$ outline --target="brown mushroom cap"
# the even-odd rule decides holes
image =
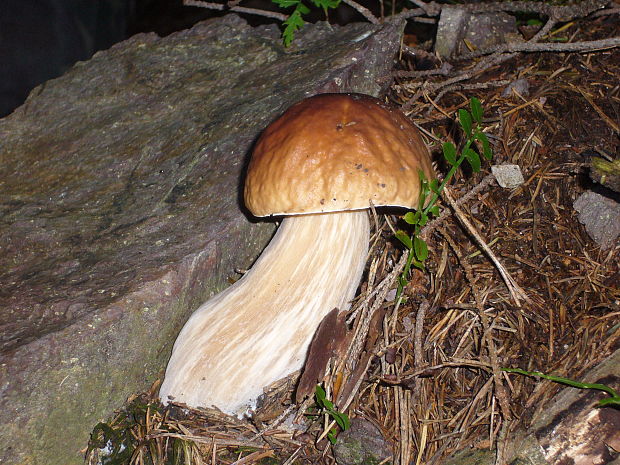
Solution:
[[[290,108],[279,118],[267,127],[257,142],[248,168],[244,194],[246,207],[257,216],[303,214],[365,209],[372,204],[376,206],[397,206],[411,208],[417,207],[420,186],[418,170],[422,170],[428,179],[434,177],[429,153],[417,129],[402,112],[373,97],[360,94],[321,94],[301,101]]]

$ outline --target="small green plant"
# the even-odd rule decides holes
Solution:
[[[502,371],[521,374],[527,376],[532,376],[539,377],[562,384],[581,389],[590,389],[603,391],[611,396],[600,400],[597,404],[598,407],[611,406],[616,407],[620,407],[620,394],[610,387],[602,384],[592,383],[584,383],[565,378],[552,375],[549,375],[534,371],[527,371],[516,368],[502,368]]]
[[[281,8],[295,8],[289,16],[283,23],[284,25],[284,29],[282,35],[284,45],[288,47],[291,43],[293,41],[295,32],[302,27],[305,23],[303,16],[308,14],[310,12],[310,8],[303,3],[302,0],[271,0]],[[329,9],[334,9],[338,7],[341,0],[309,0],[316,7],[323,9],[326,17]]]
[[[406,223],[413,226],[413,235],[401,230],[396,232],[396,237],[408,250],[408,257],[404,268],[399,278],[396,299],[400,298],[407,283],[412,266],[424,271],[424,264],[428,256],[428,248],[426,243],[420,236],[421,229],[427,224],[430,218],[439,215],[439,208],[436,203],[443,189],[450,181],[463,162],[467,161],[473,171],[478,172],[481,167],[481,156],[488,160],[492,159],[492,151],[488,139],[481,126],[482,122],[483,110],[481,102],[473,96],[470,100],[471,113],[463,108],[458,111],[458,118],[459,124],[466,137],[465,143],[460,154],[452,142],[445,142],[442,146],[443,154],[446,161],[450,166],[449,171],[440,185],[436,179],[428,180],[421,170],[419,174],[421,189],[417,211],[406,213],[403,218]]]
[[[348,417],[345,413],[340,412],[335,409],[333,404],[327,397],[325,391],[321,385],[317,384],[315,391],[315,397],[316,403],[319,409],[319,414],[324,413],[334,420],[339,427],[344,431],[350,427],[350,421]],[[332,444],[336,443],[337,430],[333,428],[327,433],[327,437]]]

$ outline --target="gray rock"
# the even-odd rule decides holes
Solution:
[[[465,40],[476,49],[486,49],[498,44],[506,43],[511,40],[516,40],[518,36],[515,17],[500,12],[488,13],[473,13],[460,6],[444,5],[442,9],[435,40],[435,50],[441,57],[446,58],[459,55],[470,50],[465,46]]]
[[[239,196],[244,161],[258,133],[285,108],[309,94],[331,91],[353,91],[378,94],[387,84],[402,29],[401,24],[358,24],[340,28],[321,24],[304,28],[291,48],[284,50],[276,26],[252,28],[233,14],[163,38],[150,34],[140,34],[103,52],[34,90],[24,105],[0,122],[0,419],[0,463],[9,464],[78,465],[92,427],[122,405],[130,394],[146,389],[162,373],[176,335],[192,311],[210,295],[225,287],[234,267],[247,267],[267,242],[275,227],[272,223],[255,224],[244,215]]]
[[[441,57],[448,58],[454,55],[458,47],[464,36],[470,16],[469,12],[459,6],[445,5],[442,8],[435,39],[435,51]]]
[[[367,420],[360,418],[353,418],[349,429],[339,434],[334,449],[335,458],[338,465],[376,465],[382,462],[387,458],[392,456],[392,451],[378,428],[373,424]]]
[[[511,97],[515,93],[519,94],[521,97],[525,97],[529,96],[529,82],[524,78],[520,78],[513,81],[506,87],[502,93],[502,97]]]
[[[620,233],[620,204],[613,200],[591,191],[586,191],[574,202],[573,207],[579,214],[579,221],[585,226],[586,230],[592,239],[603,249],[608,249],[613,246]]]
[[[492,165],[491,170],[500,187],[504,188],[513,189],[524,183],[524,178],[520,169],[519,165],[509,164],[504,164],[502,165]]]

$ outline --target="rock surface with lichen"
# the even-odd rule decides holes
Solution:
[[[362,418],[353,418],[349,429],[339,434],[336,442],[334,446],[334,453],[337,465],[378,465],[387,461],[392,462],[392,451],[390,446],[383,436],[379,428],[367,420]]]
[[[578,212],[578,219],[584,226],[588,234],[603,250],[607,250],[613,246],[620,235],[620,204],[614,200],[592,191],[586,191],[577,198],[573,205],[574,209]]]
[[[291,48],[283,49],[276,26],[252,28],[233,14],[163,38],[150,34],[140,34],[71,68],[64,76],[37,87],[22,107],[0,121],[0,422],[0,462],[4,464],[78,464],[92,427],[122,405],[128,395],[145,389],[161,375],[178,331],[194,308],[211,294],[223,288],[235,268],[247,267],[267,242],[275,226],[254,223],[244,213],[239,194],[244,163],[254,140],[267,123],[291,104],[313,93],[355,91],[377,95],[385,86],[400,39],[401,26],[360,24],[333,28],[320,24],[303,29]]]

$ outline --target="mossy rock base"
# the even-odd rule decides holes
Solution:
[[[385,462],[385,459],[391,457],[392,453],[391,449],[379,430],[375,425],[368,421],[360,418],[353,418],[349,429],[339,434],[334,449],[337,465],[377,465],[380,463],[393,463],[393,461]]]

